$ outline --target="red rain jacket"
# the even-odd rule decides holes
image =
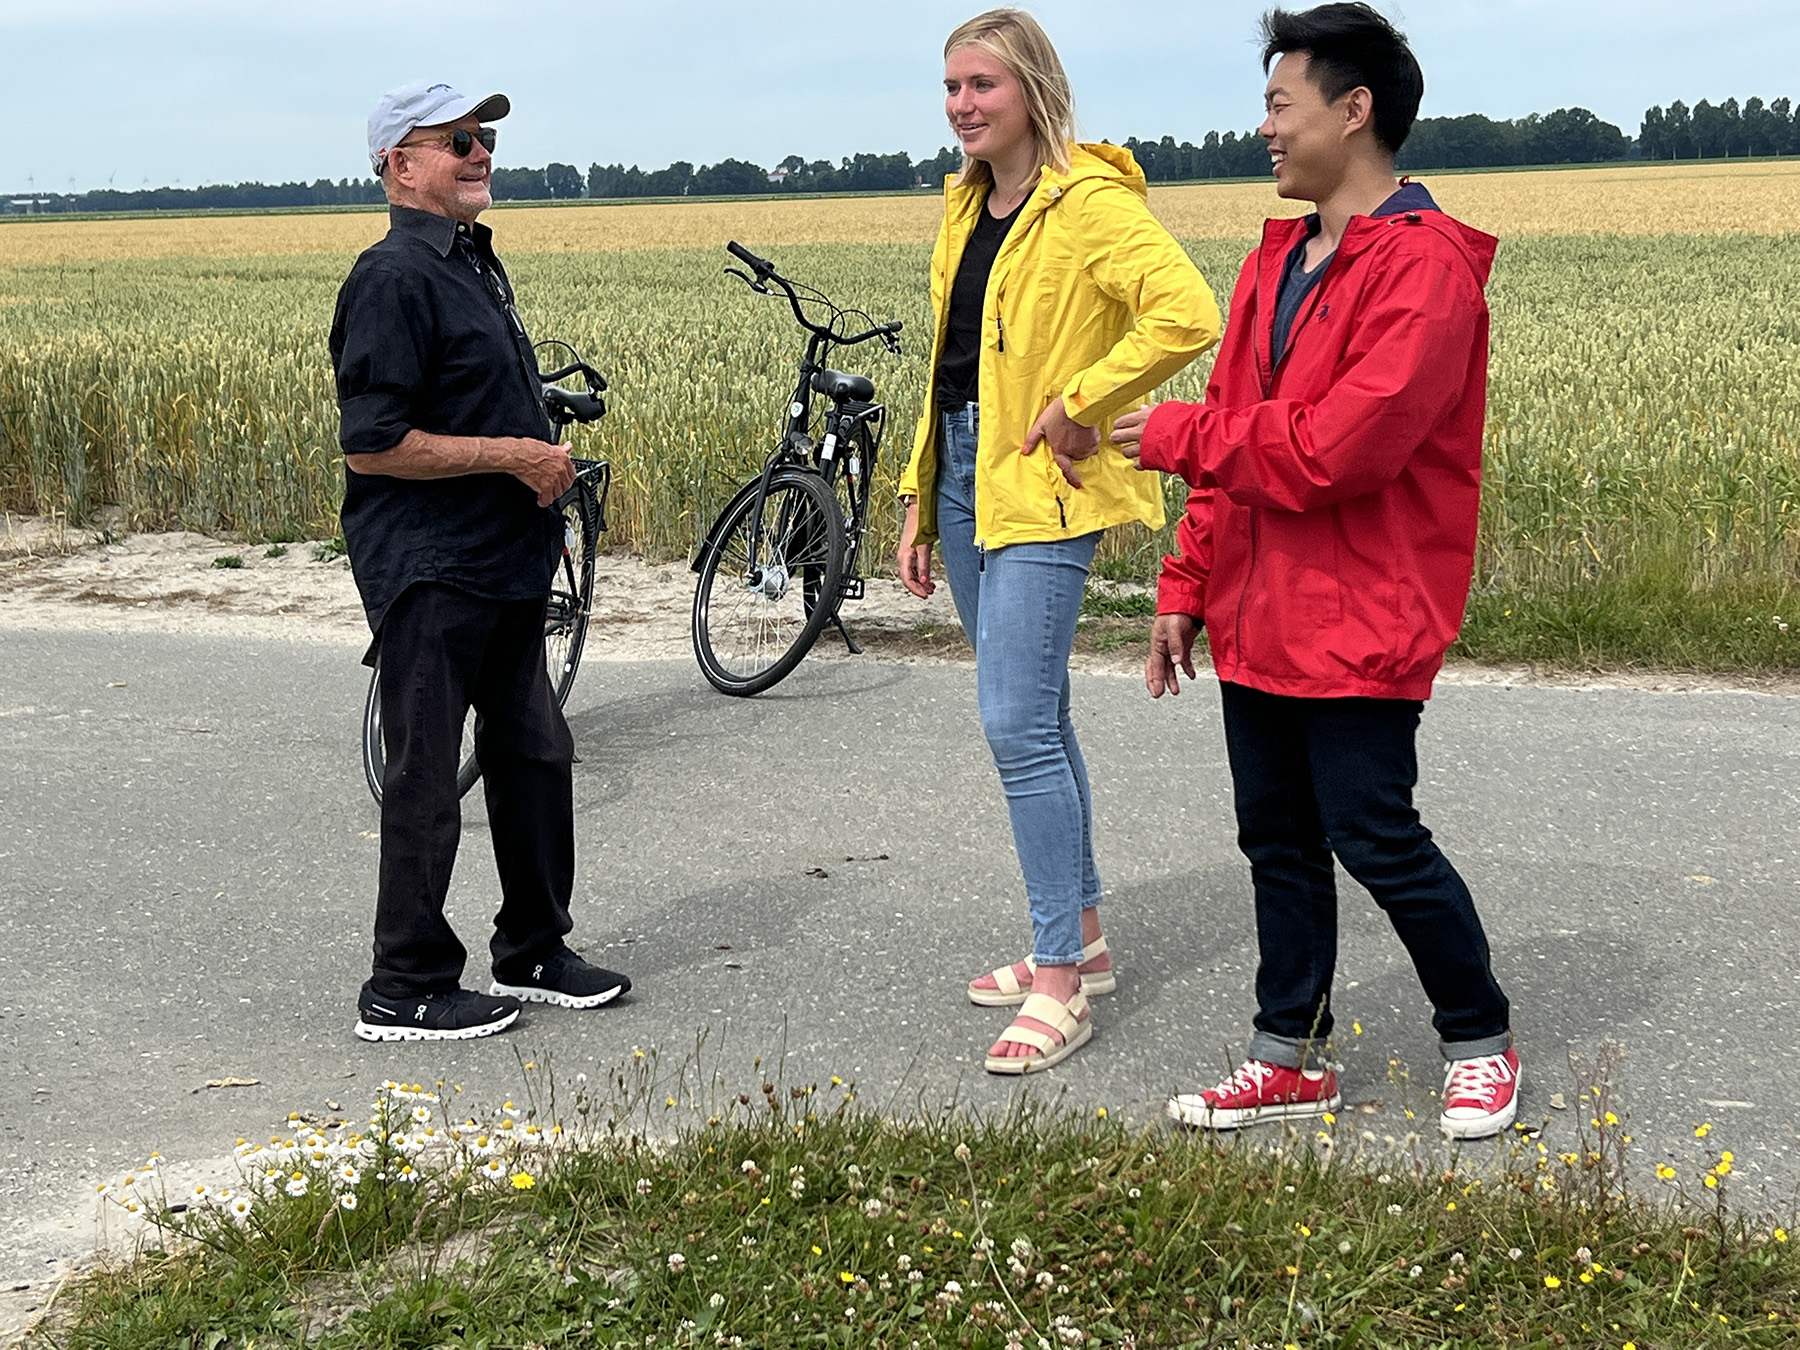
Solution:
[[[1203,617],[1219,679],[1284,696],[1426,699],[1465,610],[1476,541],[1490,321],[1484,291],[1498,241],[1428,207],[1352,219],[1325,275],[1295,318],[1281,363],[1271,362],[1274,312],[1281,276],[1292,247],[1308,232],[1305,220],[1272,220],[1241,272],[1204,404],[1162,403],[1150,416],[1142,439],[1141,464],[1179,474],[1193,489],[1178,531],[1179,554],[1164,559],[1157,611]],[[1421,187],[1403,187],[1386,209],[1431,203]]]

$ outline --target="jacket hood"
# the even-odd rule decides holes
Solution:
[[[1478,285],[1484,289],[1491,274],[1499,240],[1444,213],[1423,184],[1406,179],[1372,216],[1353,218],[1337,252],[1348,259],[1392,237],[1386,232],[1401,225],[1428,228],[1462,258]],[[1284,259],[1288,250],[1309,232],[1312,216],[1269,220],[1264,229],[1264,248],[1275,248]]]
[[[1066,174],[1046,165],[1034,196],[1048,188],[1051,201],[1077,183],[1092,180],[1110,180],[1128,188],[1147,199],[1147,180],[1131,152],[1126,148],[1105,143],[1076,143],[1070,145],[1071,165]],[[955,174],[946,176],[946,196],[951,219],[973,210],[981,190],[959,184]]]
[[[1044,172],[1043,182],[1066,188],[1074,183],[1089,179],[1110,179],[1130,188],[1147,198],[1147,180],[1129,149],[1105,143],[1073,143],[1070,148],[1071,168],[1065,175],[1047,167]]]

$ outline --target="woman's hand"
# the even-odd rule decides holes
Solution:
[[[1140,459],[1141,441],[1147,421],[1155,406],[1150,405],[1123,413],[1115,422],[1110,440],[1140,471],[1145,468]]]
[[[915,543],[919,527],[919,504],[915,497],[907,505],[897,557],[900,580],[907,591],[920,598],[928,598],[934,593],[935,585],[931,576],[932,545]]]
[[[1100,448],[1099,429],[1076,424],[1068,415],[1062,397],[1055,398],[1033,424],[1024,442],[1022,454],[1030,456],[1040,443],[1047,444],[1066,481],[1074,488],[1082,488],[1082,481],[1073,466],[1074,461],[1085,459],[1097,453]]]

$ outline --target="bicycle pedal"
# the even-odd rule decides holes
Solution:
[[[840,583],[839,596],[840,600],[860,600],[865,598],[865,579],[861,577],[846,578]]]

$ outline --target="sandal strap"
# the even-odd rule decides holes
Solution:
[[[1046,1034],[1022,1027],[1014,1023],[1003,1032],[1001,1038],[1004,1041],[1032,1046],[1042,1054],[1050,1053],[1063,1043]]]
[[[1085,945],[1083,949],[1082,963],[1087,964],[1108,951],[1107,938],[1103,935],[1093,942]]]
[[[1079,1026],[1080,1014],[1088,1007],[1085,995],[1077,991],[1066,1005],[1050,995],[1035,992],[1029,995],[1018,1013],[1018,1017],[1031,1018],[1052,1027],[1065,1045]],[[1014,1028],[1009,1028],[1006,1034],[1010,1039]]]
[[[1008,996],[1016,996],[1024,991],[1024,986],[1019,983],[1011,964],[997,968],[990,973],[999,992]]]

